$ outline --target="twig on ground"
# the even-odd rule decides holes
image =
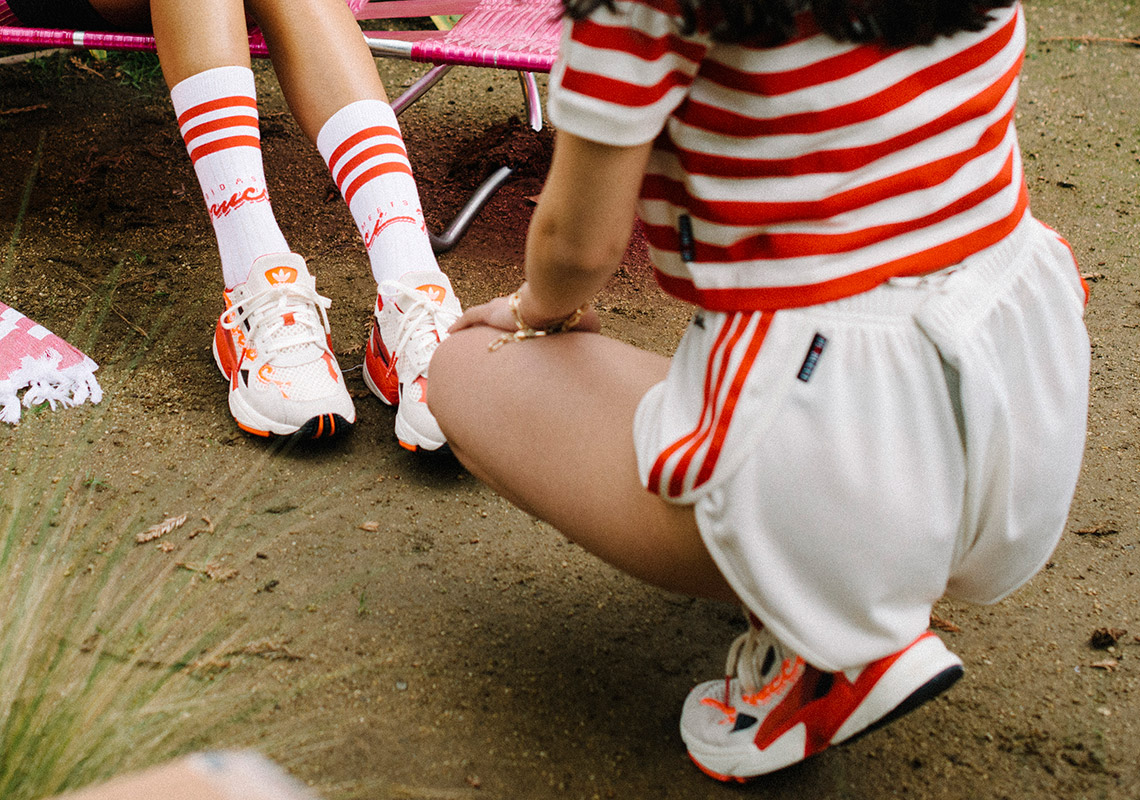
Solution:
[[[73,67],[90,73],[101,79],[106,80],[106,76],[84,63],[76,56],[72,56],[69,60]]]
[[[227,652],[226,656],[245,655],[255,656],[271,660],[281,660],[296,661],[303,660],[304,656],[295,653],[289,650],[284,642],[261,641],[252,643],[238,650]]]
[[[1140,47],[1140,38],[1122,37],[1082,36],[1060,36],[1042,38],[1040,42],[1074,42],[1083,44],[1104,43],[1123,44],[1131,46]]]
[[[47,104],[42,103],[35,105],[17,108],[7,109],[0,110],[0,116],[12,115],[34,111],[48,108]],[[0,63],[2,63],[3,59],[0,59]]]
[[[224,582],[238,576],[239,572],[235,569],[229,568],[225,568],[220,565],[211,563],[203,566],[194,565],[186,562],[178,562],[176,566],[185,570],[201,574],[214,581],[220,582]]]

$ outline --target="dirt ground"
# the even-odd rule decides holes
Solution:
[[[91,777],[156,762],[189,747],[255,746],[329,798],[936,798],[1140,798],[1140,492],[1140,260],[1140,48],[1110,39],[1140,36],[1140,7],[1120,1],[1044,0],[1027,4],[1031,36],[1018,120],[1035,213],[1068,237],[1090,281],[1093,388],[1086,459],[1067,531],[1050,565],[1026,587],[993,608],[941,603],[935,608],[940,635],[966,662],[966,677],[947,694],[886,729],[747,787],[724,787],[690,765],[676,729],[681,702],[694,682],[721,674],[727,647],[742,625],[736,610],[651,590],[593,560],[554,531],[492,495],[446,454],[410,455],[392,438],[393,411],[368,395],[358,371],[374,288],[355,230],[318,156],[289,116],[267,64],[258,65],[265,156],[275,209],[293,248],[306,256],[332,306],[333,339],[357,401],[358,427],[351,437],[330,447],[276,448],[236,431],[208,344],[221,303],[218,259],[195,180],[160,84],[133,85],[117,64],[66,57],[0,67],[0,299],[77,344],[98,361],[106,397],[99,406],[26,414],[19,427],[0,429],[0,532],[28,529],[28,548],[47,548],[41,566],[80,586],[103,582],[86,607],[45,604],[6,614],[76,615],[73,640],[61,640],[78,662],[128,650],[138,671],[164,663],[197,699],[168,722],[186,733],[86,767]],[[459,70],[401,118],[429,221],[439,230],[488,166],[507,161],[518,170],[442,264],[468,305],[508,291],[518,284],[525,228],[549,157],[550,134],[525,131],[515,76]],[[656,290],[643,250],[637,244],[599,304],[609,333],[663,353],[674,347],[688,313]],[[150,633],[104,614],[112,602],[136,595],[169,604]],[[181,514],[187,521],[159,539],[134,545],[136,535]],[[389,87],[401,87],[421,66],[380,64]],[[176,629],[201,634],[193,643],[172,641]]]

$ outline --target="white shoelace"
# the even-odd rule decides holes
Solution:
[[[773,670],[778,671],[788,655],[778,640],[765,630],[750,624],[748,630],[736,638],[730,648],[726,662],[725,674],[727,678],[736,677],[741,691],[745,693],[753,692],[767,684],[774,674]]]
[[[247,337],[255,348],[268,357],[294,347],[315,344],[323,349],[330,330],[326,311],[331,305],[331,300],[306,287],[289,283],[268,287],[245,298],[228,309],[220,318],[220,326],[227,330],[235,329],[248,319],[250,325]],[[285,324],[285,314],[292,314],[292,324]]]
[[[440,342],[447,337],[447,330],[459,317],[444,308],[440,303],[436,303],[427,293],[396,282],[386,281],[379,286],[381,295],[392,298],[402,312],[397,329],[397,339],[391,349],[398,359],[398,369],[405,375],[413,374],[420,375],[426,374],[432,354]],[[413,372],[406,372],[409,367]]]

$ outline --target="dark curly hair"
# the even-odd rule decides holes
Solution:
[[[720,41],[755,41],[770,45],[785,42],[795,35],[797,13],[810,12],[821,30],[836,40],[856,42],[881,42],[891,47],[928,44],[937,38],[964,31],[979,31],[988,23],[991,9],[1011,6],[1017,0],[674,0],[680,14],[683,32],[692,33],[700,23],[708,26],[714,38]],[[562,0],[567,14],[574,19],[583,18],[602,4],[613,9],[613,0]]]

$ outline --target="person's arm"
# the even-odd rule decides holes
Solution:
[[[520,291],[520,315],[531,327],[540,328],[566,318],[579,307],[589,302],[618,268],[627,247],[636,213],[637,199],[653,142],[631,147],[619,147],[596,143],[565,132],[558,132],[551,167],[529,229],[526,250],[526,281]],[[481,323],[512,332],[517,326],[502,298],[469,310],[453,330]],[[588,319],[582,327],[597,328]]]

